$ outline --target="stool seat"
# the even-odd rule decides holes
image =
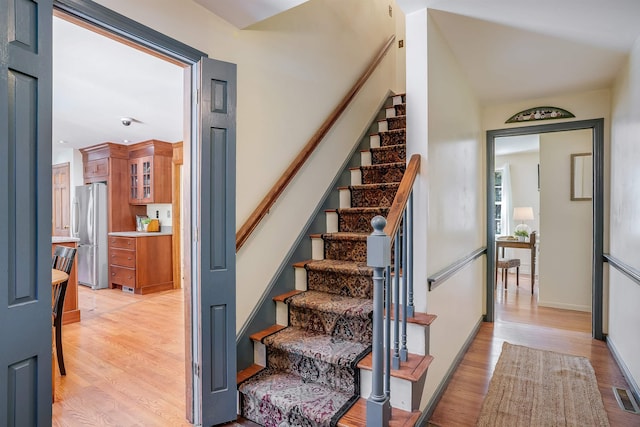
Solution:
[[[497,266],[499,268],[507,268],[505,269],[520,267],[520,259],[502,259],[504,260],[499,260]]]
[[[497,284],[497,277],[498,269],[502,269],[502,279],[504,283],[504,287],[506,290],[507,286],[508,268],[516,268],[516,282],[519,288],[519,269],[521,264],[519,259],[499,259],[496,265],[496,286]]]

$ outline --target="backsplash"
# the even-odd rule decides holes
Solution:
[[[147,204],[147,216],[150,218],[156,218],[156,212],[158,212],[158,219],[160,220],[160,224],[163,229],[165,229],[172,226],[172,204]]]

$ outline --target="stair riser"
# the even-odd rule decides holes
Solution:
[[[341,211],[338,215],[338,229],[342,232],[357,232],[370,233],[374,231],[371,225],[371,221],[375,216],[380,215],[386,218],[388,214],[389,210],[387,207],[376,212],[357,212]]]
[[[338,338],[350,340],[357,339],[362,342],[371,342],[372,332],[372,322],[370,318],[364,319],[360,317],[339,317],[332,313],[324,313],[312,309],[293,306],[289,305],[289,324],[292,326],[323,333]]]
[[[424,378],[420,381],[414,382],[392,376],[390,384],[390,402],[392,407],[407,411],[419,410],[424,384]],[[361,397],[367,398],[371,395],[372,379],[371,371],[367,370],[361,369],[360,376],[360,383]]]
[[[351,189],[351,199],[350,203],[351,207],[366,207],[371,206],[390,207],[396,195],[398,187],[396,186],[389,186],[391,187],[360,189]]]
[[[308,289],[315,290],[346,296],[361,298],[372,298],[372,277],[352,274],[344,274],[336,272],[326,271],[308,271],[307,276]]]
[[[378,149],[372,149],[371,151],[370,164],[376,165],[381,164],[387,163],[406,162],[406,145],[393,146],[393,149],[386,149],[382,148]]]
[[[405,170],[405,166],[399,167],[395,166],[391,166],[387,168],[361,168],[362,174],[362,184],[388,183],[395,182],[400,182],[403,176]]]
[[[280,349],[268,348],[267,355],[269,366],[298,376],[306,382],[313,382],[336,388],[348,393],[358,393],[356,389],[358,382],[359,369],[344,366],[340,366],[326,362],[296,354],[292,354]]]
[[[420,355],[427,355],[427,345],[429,333],[427,326],[411,323],[407,323],[407,349],[409,353]],[[390,335],[391,343],[392,347],[395,339],[393,320],[392,318],[391,334]],[[399,340],[401,346],[402,332],[402,325],[400,325]]]

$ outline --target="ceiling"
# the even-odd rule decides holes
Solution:
[[[395,0],[405,13],[427,6],[434,20],[469,79],[482,104],[488,105],[572,92],[608,88],[625,61],[633,43],[640,34],[640,0],[535,0]],[[66,141],[65,146],[77,148],[107,141],[132,143],[152,138],[173,142],[182,140],[183,125],[182,68],[163,61],[59,19],[54,18],[54,106],[53,133],[54,146],[61,140]],[[244,28],[304,2],[305,0],[194,0],[239,28]],[[120,117],[130,117],[136,120],[128,128],[121,124]]]
[[[106,142],[129,144],[151,139],[173,142],[182,141],[183,129],[183,69],[175,65],[58,18],[54,17],[53,24],[53,141],[54,151],[63,147],[80,148]],[[121,117],[128,117],[134,119],[129,126],[122,126]]]

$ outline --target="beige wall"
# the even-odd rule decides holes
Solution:
[[[640,157],[640,40],[637,39],[628,62],[618,77],[613,91],[612,114],[611,179],[611,194],[610,253],[623,262],[636,269],[640,269],[640,169],[638,165]],[[640,325],[640,286],[613,268],[609,268],[609,331],[608,340],[616,349],[633,378],[637,392],[640,382],[640,329],[636,326]]]
[[[420,287],[415,291],[418,297],[425,300],[427,312],[437,314],[438,318],[430,328],[430,352],[435,358],[429,369],[420,408],[426,407],[464,343],[482,316],[484,258],[479,258],[431,292],[425,291],[426,278],[483,246],[485,227],[484,217],[482,141],[479,104],[463,72],[433,20],[422,9],[407,16],[407,48],[414,50],[416,55],[427,52],[427,64],[422,63],[423,58],[413,56],[407,51],[407,69],[408,115],[415,114],[412,103],[415,97],[426,101],[426,105],[417,105],[414,109],[423,115],[408,117],[408,152],[422,153],[423,163],[416,189],[416,202],[414,212],[415,229],[419,230],[413,240],[417,243],[415,276]]]
[[[576,131],[551,133],[540,135],[540,162],[541,176],[540,209],[539,274],[539,282],[538,305],[572,310],[591,311],[592,282],[593,228],[592,201],[570,201],[570,166],[571,154],[591,152],[592,144],[592,131],[589,129]]]
[[[313,0],[241,31],[192,1],[148,0],[98,0],[101,4],[206,53],[212,58],[237,64],[238,88],[237,115],[237,228],[241,225],[359,76],[371,59],[395,30],[396,17],[389,17],[389,2],[380,0]],[[388,90],[395,89],[396,44],[339,122],[242,249],[237,256],[237,330],[244,324],[350,150],[365,130]]]

